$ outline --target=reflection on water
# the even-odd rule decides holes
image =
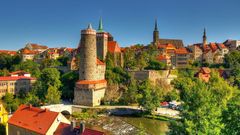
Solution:
[[[137,127],[140,127],[140,123],[148,133],[154,135],[165,135],[168,130],[168,123],[167,121],[163,121],[151,119],[138,117],[118,117],[120,118],[128,123]]]

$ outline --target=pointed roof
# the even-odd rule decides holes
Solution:
[[[113,53],[121,53],[121,49],[116,41],[108,41],[108,45],[107,49],[108,47],[108,52]]]
[[[155,19],[155,26],[154,31],[158,31],[158,28],[157,19]]]
[[[102,16],[99,21],[98,33],[99,32],[103,32],[104,30],[103,29]]]
[[[206,37],[206,29],[204,28],[203,38],[204,37]]]
[[[92,29],[92,26],[90,22],[88,25],[88,28],[86,29]]]

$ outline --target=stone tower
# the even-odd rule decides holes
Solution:
[[[207,43],[207,42],[206,29],[204,27],[203,40],[203,45],[206,45]]]
[[[106,32],[104,32],[103,27],[102,18],[100,18],[99,23],[99,27],[97,33],[97,55],[98,59],[103,60],[105,60],[107,54],[108,48],[107,49],[108,45],[107,46],[108,42],[108,33]]]
[[[153,33],[153,45],[154,43],[156,46],[159,41],[159,34],[158,27],[157,20],[155,20],[155,27]]]
[[[100,105],[100,100],[104,97],[106,88],[107,82],[105,79],[105,64],[101,61],[97,59],[96,32],[92,27],[90,23],[87,29],[81,31],[81,39],[79,45],[79,53],[80,57],[79,70],[79,80],[76,82],[74,92],[74,104],[89,106],[93,106]]]
[[[95,73],[94,75],[97,66],[96,63],[96,58],[97,60],[96,53],[96,31],[92,29],[92,27],[90,23],[88,27],[86,30],[82,30],[81,33],[81,38],[79,47],[80,55],[79,75],[79,80],[94,80],[95,78]]]

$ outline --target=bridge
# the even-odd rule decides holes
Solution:
[[[49,109],[51,111],[57,112],[61,112],[63,114],[69,115],[73,113],[74,112],[81,112],[83,108],[84,109],[104,109],[109,110],[109,112],[115,113],[116,111],[119,112],[119,110],[125,110],[124,112],[128,113],[130,112],[139,111],[142,109],[137,106],[99,106],[93,107],[77,105],[72,105],[58,104],[54,104],[52,105],[42,106],[39,108],[45,109]],[[126,111],[127,110],[129,111]]]
[[[53,105],[42,106],[39,108],[45,109],[49,109],[51,111],[57,112],[61,112],[63,114],[67,114],[68,115],[72,114],[73,110],[72,112],[72,105],[57,104],[53,104]]]

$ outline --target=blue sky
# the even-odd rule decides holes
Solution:
[[[30,42],[42,44],[52,47],[64,46],[71,47],[77,47],[80,39],[80,30],[85,28],[90,21],[95,29],[97,29],[99,19],[102,15],[104,25],[104,29],[112,34],[121,46],[127,46],[138,43],[147,44],[152,41],[152,34],[155,18],[158,18],[158,25],[160,33],[160,38],[172,38],[183,39],[184,43],[187,44],[201,42],[202,38],[203,28],[206,27],[207,31],[208,41],[215,42],[222,42],[228,38],[235,39],[240,39],[240,0],[84,0],[5,0],[0,2],[0,49],[8,49],[15,50],[23,47],[26,43]]]

